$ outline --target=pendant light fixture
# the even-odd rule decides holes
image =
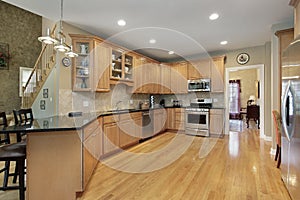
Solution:
[[[50,30],[48,27],[47,31],[47,35],[42,37],[39,37],[38,40],[46,44],[52,44],[56,45],[54,47],[55,50],[61,52],[65,52],[65,55],[69,57],[76,57],[79,55],[72,51],[72,46],[67,45],[65,42],[66,38],[63,32],[63,24],[62,26],[63,18],[63,0],[61,0],[61,8],[60,25],[58,35],[58,39],[54,38],[50,36]]]
[[[46,35],[47,36],[43,36],[39,37],[38,38],[39,41],[44,43],[47,44],[54,44],[58,43],[58,41],[50,36],[50,28],[47,28]]]

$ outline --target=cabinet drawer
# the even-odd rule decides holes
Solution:
[[[223,109],[210,109],[210,114],[218,114],[223,115]]]
[[[185,120],[185,118],[184,113],[175,113],[175,121],[179,121],[180,122]]]
[[[94,134],[94,132],[100,125],[98,121],[99,120],[94,120],[94,121],[87,125],[84,129],[84,142],[93,132]]]
[[[132,120],[137,118],[141,118],[141,112],[131,112],[133,113],[120,114],[120,116],[119,121]]]
[[[103,119],[103,123],[105,124],[109,123],[118,122],[119,120],[119,115],[110,115],[108,116],[104,116]]]
[[[131,118],[135,119],[136,118],[141,118],[142,117],[142,113],[140,112],[133,112],[131,113],[130,114]]]

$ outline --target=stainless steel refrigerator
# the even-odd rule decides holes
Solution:
[[[296,200],[300,199],[300,38],[294,40],[283,53],[282,60],[282,89],[281,104],[282,126],[282,137],[281,135],[282,143],[281,151],[282,155],[281,170],[282,178],[292,198]]]

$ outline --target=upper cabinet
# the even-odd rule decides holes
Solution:
[[[276,32],[275,35],[278,37],[279,41],[279,65],[281,68],[282,64],[282,54],[283,52],[294,39],[294,29],[292,28],[288,29],[282,30]]]
[[[211,92],[224,92],[224,64],[225,56],[218,56],[220,57],[216,57],[212,58],[213,62],[211,66]]]
[[[294,38],[297,38],[300,34],[300,0],[290,0],[289,5],[293,6],[294,8]]]
[[[93,53],[94,46],[94,42],[93,40],[89,38],[79,37],[72,37],[71,35],[73,42],[73,47],[74,51],[78,54],[78,57],[74,58],[73,63],[73,91],[91,91],[93,87],[93,70],[95,66],[94,65],[94,51]]]
[[[107,92],[110,90],[109,79],[110,57],[111,52],[111,48],[100,40],[92,36],[87,36],[74,34],[70,34],[72,41],[74,51],[78,54],[79,57],[73,58],[72,79],[73,91],[90,91]]]
[[[187,88],[187,73],[188,75],[187,68],[187,62],[175,62],[177,63],[172,63],[171,72],[171,87],[172,93],[188,93]]]
[[[160,83],[161,79],[160,74],[160,67],[159,63],[145,57],[138,55],[137,54],[134,58],[135,62],[134,61],[135,65],[133,68],[134,82],[134,86],[132,90],[133,93],[155,94],[159,94],[160,92]]]
[[[110,74],[111,84],[117,84],[115,83],[121,82],[126,84],[130,86],[133,86],[133,75],[134,59],[133,55],[130,53],[124,53],[124,50],[120,49],[112,49],[111,56],[111,67]]]
[[[210,78],[211,68],[211,59],[201,59],[203,60],[198,60],[189,62],[188,65],[188,80],[193,80],[203,78]]]

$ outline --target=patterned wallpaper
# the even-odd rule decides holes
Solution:
[[[9,70],[0,70],[0,81],[1,85],[0,90],[1,95],[0,102],[0,111],[12,112],[13,109],[19,109],[21,104],[21,99],[19,96],[19,67],[33,67],[36,60],[41,50],[41,43],[37,39],[42,33],[42,17],[29,12],[4,2],[0,0],[0,42],[9,44],[9,51],[11,57],[9,61]]]

